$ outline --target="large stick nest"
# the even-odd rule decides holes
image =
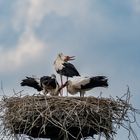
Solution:
[[[38,95],[19,97],[9,97],[3,99],[3,107],[2,107],[4,111],[3,115],[3,119],[4,127],[6,131],[10,131],[11,134],[26,134],[33,137],[51,138],[58,137],[61,139],[79,139],[83,137],[93,136],[95,134],[100,134],[104,135],[108,139],[112,139],[114,134],[115,134],[116,128],[115,126],[120,124],[127,119],[127,111],[133,108],[130,106],[129,101],[130,95],[129,97],[127,93],[125,101],[120,98],[115,99],[111,98],[107,98],[83,97],[84,98],[78,97],[52,97],[48,96]]]

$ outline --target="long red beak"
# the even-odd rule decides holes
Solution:
[[[65,59],[66,62],[69,61],[75,60],[75,56],[66,56]]]

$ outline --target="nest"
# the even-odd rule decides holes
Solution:
[[[3,111],[4,109],[3,118],[4,130],[10,132],[10,134],[25,134],[35,138],[39,137],[42,138],[56,138],[60,140],[67,139],[73,140],[78,139],[85,137],[92,136],[92,137],[96,134],[101,134],[108,139],[112,139],[115,134],[116,130],[116,126],[121,125],[124,120],[127,119],[127,111],[132,108],[128,101],[130,97],[127,94],[125,101],[120,98],[115,99],[111,98],[106,98],[98,97],[100,98],[90,97],[54,97],[39,95],[32,95],[34,96],[15,97],[3,98]]]

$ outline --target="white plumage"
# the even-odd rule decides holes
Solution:
[[[63,63],[65,62],[66,58],[61,52],[59,55],[58,53],[58,55],[55,61],[54,60],[54,65],[56,72],[63,69],[64,67]]]
[[[107,87],[108,85],[107,81],[108,79],[104,76],[97,76],[95,77],[79,77],[75,79],[76,78],[67,81],[61,88],[65,87],[66,85],[67,87],[67,89],[69,93],[73,95],[78,93],[79,92],[80,92],[80,96],[83,97],[84,97],[85,92],[92,89],[92,88],[99,87]]]

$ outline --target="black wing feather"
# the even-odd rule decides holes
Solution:
[[[41,87],[43,87],[43,83],[44,85],[48,83],[48,81],[52,78],[49,76],[42,76],[40,79],[40,83]]]
[[[50,79],[48,82],[48,86],[52,87],[54,90],[56,88],[57,84],[56,80],[53,78],[54,79]]]
[[[30,77],[26,77],[26,79],[23,79],[21,83],[20,82],[21,86],[27,86],[32,87],[38,90],[39,91],[43,90],[42,89],[38,82],[33,78]]]
[[[46,87],[54,89],[59,85],[57,81],[55,80],[57,79],[52,78],[47,81],[44,81],[43,83]]]
[[[61,70],[57,72],[65,76],[70,77],[76,76],[80,76],[79,72],[77,70],[73,64],[66,62],[68,63],[63,63],[64,68]]]
[[[89,83],[85,85],[81,85],[81,89],[90,89],[96,87],[108,87],[108,79],[104,76],[97,76],[95,77],[91,77]]]

